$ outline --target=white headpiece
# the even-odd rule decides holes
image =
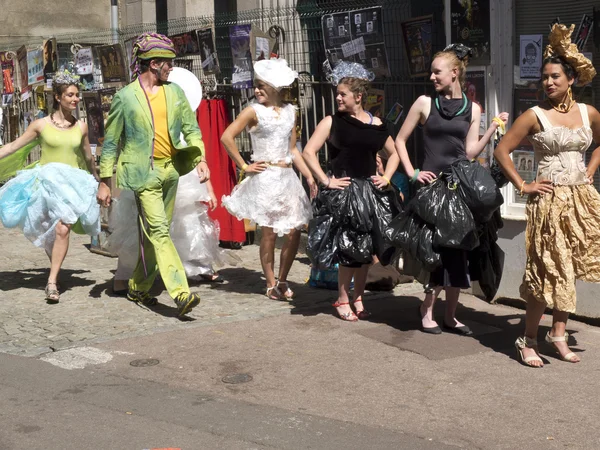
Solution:
[[[343,78],[356,78],[371,81],[375,80],[375,74],[367,69],[359,63],[351,63],[344,61],[340,61],[335,67],[331,73],[327,75],[328,80],[336,87]]]
[[[266,59],[258,61],[254,64],[254,77],[268,84],[278,90],[291,85],[298,76],[297,72],[292,70],[288,65],[286,59]]]

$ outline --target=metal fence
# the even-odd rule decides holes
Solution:
[[[252,98],[252,90],[234,90],[229,88],[233,66],[229,36],[229,26],[250,23],[265,31],[275,25],[283,29],[280,44],[280,53],[300,75],[299,82],[299,107],[301,112],[302,132],[298,142],[305,144],[319,121],[336,110],[332,86],[325,80],[322,67],[325,57],[325,52],[321,19],[327,14],[377,6],[381,6],[385,44],[391,76],[376,80],[372,86],[384,92],[386,110],[397,101],[407,108],[420,95],[428,91],[430,86],[426,79],[415,79],[410,77],[402,33],[401,23],[418,15],[432,14],[434,19],[432,42],[434,52],[444,47],[445,41],[443,22],[443,4],[427,5],[408,0],[385,0],[377,2],[362,0],[341,1],[311,0],[298,0],[296,7],[254,10],[208,16],[182,18],[160,24],[142,24],[115,30],[103,30],[86,33],[53,36],[58,40],[59,66],[73,60],[73,51],[78,45],[87,46],[120,43],[125,50],[127,41],[144,32],[158,31],[169,35],[173,35],[209,27],[213,29],[220,70],[219,75],[203,75],[199,54],[185,57],[192,60],[192,70],[200,79],[206,92],[219,93],[228,100],[232,121]],[[6,40],[0,41],[0,50],[15,50],[23,44],[31,48],[41,46],[42,37],[13,41]],[[17,101],[16,108],[22,116],[24,109],[37,107],[34,101],[22,103]],[[239,139],[240,149],[244,152],[250,151],[247,136],[243,135]],[[322,152],[322,158],[326,159],[326,152]]]

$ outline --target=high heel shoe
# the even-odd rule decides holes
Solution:
[[[545,341],[550,344],[554,344],[555,342],[568,342],[569,334],[565,331],[564,336],[551,336],[549,331],[545,337]],[[559,354],[560,358],[564,361],[574,363],[580,362],[580,360],[574,352],[570,352],[563,356],[560,353],[557,348],[553,345],[555,349]]]
[[[342,320],[347,321],[355,322],[359,320],[355,313],[351,310],[348,312],[344,313],[340,312],[337,308],[338,308],[345,305],[349,305],[349,302],[341,302],[337,301],[337,302],[331,305],[335,308],[336,308],[336,311],[339,316]]]
[[[356,311],[356,315],[360,320],[364,320],[370,317],[371,315],[372,314],[364,309],[361,311]],[[356,303],[363,303],[362,299],[359,298],[359,299],[353,301],[353,305],[356,305]]]
[[[537,341],[533,339],[524,336],[519,338],[515,341],[515,345],[520,362],[528,367],[539,368],[543,367],[543,363],[542,359],[538,356]],[[524,357],[523,352],[524,348],[529,348],[534,350],[537,356]],[[530,363],[534,361],[542,363],[542,365],[533,365]]]

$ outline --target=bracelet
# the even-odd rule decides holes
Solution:
[[[326,184],[322,182],[321,183],[325,188],[329,188],[331,180],[332,179],[328,177],[327,179],[327,183]]]
[[[410,180],[411,182],[415,182],[416,181],[418,176],[420,172],[420,169],[416,169],[414,172],[414,173],[411,179]]]
[[[519,194],[520,192],[520,197],[523,197],[524,195],[524,191],[523,193],[524,186],[526,183],[526,182],[524,179],[521,184]]]
[[[388,185],[392,184],[391,183],[389,179],[384,175],[383,175],[380,177],[387,181]]]
[[[244,171],[248,168],[248,164],[246,163],[245,162],[241,168],[241,171]]]
[[[500,129],[501,129],[501,133],[504,134],[505,132],[505,124],[503,120],[498,117],[497,116],[493,118],[492,121],[493,122],[497,123]]]

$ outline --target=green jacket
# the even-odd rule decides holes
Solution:
[[[123,189],[138,190],[144,186],[151,169],[154,133],[151,114],[145,94],[137,79],[121,90],[114,96],[105,129],[105,134],[100,161],[100,178],[112,178],[114,164],[117,162],[117,186]],[[174,83],[164,83],[167,108],[167,119],[170,138],[174,146],[178,151],[173,157],[174,168],[182,175],[191,171],[203,159],[204,147],[196,118],[182,89]],[[181,133],[187,145],[181,141]],[[122,147],[118,154],[119,143]]]

